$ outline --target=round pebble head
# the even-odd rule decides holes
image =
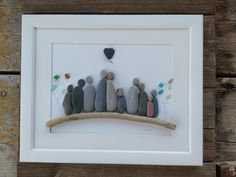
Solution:
[[[102,70],[100,73],[100,76],[105,79],[107,76],[107,71],[106,70]]]
[[[69,85],[67,88],[68,93],[69,92],[72,92],[73,90],[73,85]]]
[[[80,79],[79,81],[78,79],[78,85],[79,87],[83,87],[85,84],[85,83],[84,79]]]
[[[154,98],[157,94],[157,91],[153,89],[151,92],[151,94]]]
[[[91,76],[87,76],[86,79],[86,83],[91,84],[93,83],[93,80]]]
[[[123,96],[124,95],[124,91],[123,88],[119,88],[118,90],[117,88],[117,96]]]
[[[145,85],[142,83],[139,84],[139,88],[142,92],[145,88]]]
[[[138,86],[139,84],[139,80],[136,78],[134,78],[133,81],[133,85]]]
[[[149,96],[148,99],[150,102],[154,99],[153,98],[152,96]]]
[[[114,80],[114,76],[115,77],[113,72],[109,72],[107,75],[108,80]]]

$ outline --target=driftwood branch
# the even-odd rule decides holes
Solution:
[[[175,130],[176,129],[176,125],[171,123],[167,121],[156,118],[150,118],[143,116],[133,115],[127,114],[123,114],[111,112],[94,112],[90,113],[82,113],[74,114],[67,116],[62,117],[51,120],[46,123],[46,127],[51,128],[55,126],[69,121],[76,120],[95,119],[112,119],[123,120],[139,122],[144,123],[153,124],[161,126],[171,130]]]

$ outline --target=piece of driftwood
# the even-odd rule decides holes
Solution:
[[[84,113],[74,114],[67,116],[62,117],[51,120],[50,120],[46,123],[46,127],[51,128],[55,126],[69,121],[76,120],[95,119],[111,119],[124,120],[138,122],[152,124],[158,125],[166,128],[171,130],[175,130],[176,129],[176,125],[171,123],[167,121],[156,118],[149,118],[144,116],[140,116],[127,114],[123,114],[112,112],[93,112],[91,113]]]

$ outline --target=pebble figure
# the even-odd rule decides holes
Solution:
[[[153,101],[154,109],[154,116],[152,117],[157,117],[159,113],[158,102],[157,97],[156,99],[157,93],[157,91],[156,90],[152,90],[151,93],[151,94],[153,98],[152,103]]]
[[[97,90],[95,98],[95,110],[98,112],[105,112],[106,110],[106,94],[107,82],[106,77],[107,79],[107,74],[106,70],[102,70],[100,73],[100,75],[102,78],[99,82],[97,88]]]
[[[153,117],[154,115],[154,106],[153,101],[152,103],[153,97],[151,96],[148,97],[147,108],[147,117]]]
[[[64,98],[63,103],[64,111],[65,115],[69,115],[73,113],[72,99],[73,85],[69,85],[67,88],[67,92]]]
[[[93,82],[93,80],[91,76],[88,76],[85,80],[87,84],[85,88],[84,89],[84,99],[83,110],[86,112],[92,112],[94,111],[95,97],[96,93],[95,88],[92,84]]]
[[[136,114],[138,110],[138,99],[139,91],[138,84],[139,86],[139,81],[136,77],[133,81],[133,85],[131,86],[130,87],[128,91],[127,100],[127,112],[130,114]]]
[[[138,112],[137,114],[141,116],[146,116],[147,114],[147,108],[148,96],[146,92],[144,91],[145,87],[146,86],[142,83],[140,83],[139,86],[140,91],[138,97]]]
[[[124,90],[122,88],[118,88],[120,89],[117,89],[117,97],[118,95],[117,102],[117,112],[121,113],[125,113],[126,109],[126,100],[124,96]]]
[[[115,77],[114,73],[113,72],[109,72],[107,75],[107,79],[108,79],[107,81],[106,96],[107,111],[109,112],[113,112],[116,111],[117,105],[117,99],[116,90],[114,86],[113,81]]]
[[[80,113],[83,109],[84,97],[84,93],[82,88],[84,87],[85,83],[86,82],[82,79],[78,80],[78,86],[74,88],[73,92],[72,93],[72,98],[73,112],[76,113]]]

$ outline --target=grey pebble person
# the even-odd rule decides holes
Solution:
[[[148,96],[144,89],[145,89],[145,85],[142,83],[140,83],[139,86],[140,91],[138,97],[138,110],[137,114],[141,116],[146,116],[147,114],[147,108]]]
[[[117,89],[117,98],[118,96],[117,101],[117,112],[121,113],[125,113],[127,108],[126,105],[126,100],[124,96],[124,90],[122,88],[118,88],[120,89]]]
[[[152,97],[153,95],[153,100],[152,100],[154,107],[154,113],[153,117],[157,117],[159,113],[158,101],[156,95],[157,97],[157,91],[153,89],[151,92]]]
[[[63,100],[63,106],[65,115],[69,115],[73,113],[72,97],[73,87],[73,85],[69,85],[67,88],[67,92]]]
[[[83,110],[84,96],[83,88],[85,84],[85,81],[83,79],[79,79],[81,80],[78,80],[78,86],[76,86],[73,90],[72,94],[72,98],[73,112],[75,113],[79,113]]]
[[[136,77],[134,80],[133,78],[133,85],[131,86],[130,87],[128,91],[127,100],[127,112],[130,114],[136,114],[138,110],[138,99],[139,91],[138,84],[139,86],[139,81]]]
[[[84,89],[84,101],[83,108],[84,112],[93,112],[95,107],[94,104],[95,106],[95,99],[96,91],[94,86],[92,85],[93,81],[92,77],[91,76],[87,76],[89,77],[86,77],[85,82],[86,80],[86,87]]]
[[[95,103],[95,110],[98,112],[105,112],[106,110],[106,96],[107,80],[107,74],[106,70],[102,70],[100,73],[100,75],[102,78],[99,82],[96,90]]]
[[[116,111],[117,105],[117,98],[116,91],[113,81],[115,77],[115,76],[113,72],[109,72],[107,75],[107,80],[108,78],[107,82],[106,95],[106,105],[107,103],[106,107],[108,112],[112,112]]]

